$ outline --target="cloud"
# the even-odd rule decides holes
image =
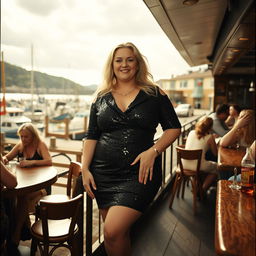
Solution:
[[[188,66],[163,32],[146,6],[143,1],[133,0],[128,1],[112,0],[95,0],[91,1],[83,0],[10,0],[2,2],[2,49],[5,53],[5,60],[13,64],[29,69],[31,68],[30,44],[34,45],[34,69],[54,75],[63,76],[83,85],[97,83],[101,80],[102,70],[107,56],[112,48],[120,43],[129,41],[133,42],[148,59],[151,71],[156,80],[169,77],[173,74],[185,72]]]
[[[57,0],[17,0],[17,4],[22,8],[34,15],[36,15],[47,16],[53,12],[57,9],[59,5],[59,1]]]

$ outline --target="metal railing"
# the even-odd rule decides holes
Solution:
[[[162,184],[154,200],[151,205],[155,203],[160,197],[163,192],[168,186],[172,180],[175,174],[174,170],[177,163],[176,151],[174,151],[176,145],[184,144],[189,132],[194,129],[197,122],[205,114],[195,118],[191,121],[187,122],[182,125],[181,132],[180,136],[176,139],[174,143],[167,148],[162,154]],[[96,206],[88,195],[86,197],[86,235],[85,239],[86,249],[86,256],[90,256],[100,247],[103,240],[102,228],[101,227],[102,225],[100,216],[98,210],[93,207]],[[93,219],[98,219],[98,227],[95,229],[93,229]],[[161,135],[155,138],[155,141],[157,141]],[[94,214],[98,215],[94,217]]]

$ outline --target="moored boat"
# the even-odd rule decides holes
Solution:
[[[25,123],[31,123],[31,119],[25,116],[24,117],[24,113],[23,109],[14,107],[6,107],[6,112],[5,114],[1,116],[1,132],[5,133],[5,136],[11,138],[18,138],[17,132],[20,126]],[[37,127],[41,132],[44,128],[44,126],[42,125],[38,125]]]

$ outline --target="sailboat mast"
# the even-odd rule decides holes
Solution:
[[[32,118],[33,120],[34,110],[34,103],[33,105],[34,97],[34,73],[33,68],[34,70],[33,65],[33,43],[31,46],[31,78],[30,76],[31,80],[31,110]]]
[[[1,86],[3,97],[1,102],[0,103],[1,108],[0,113],[0,115],[5,115],[6,113],[6,101],[5,97],[6,89],[5,80],[5,76],[4,59],[4,54],[2,50],[1,55]]]

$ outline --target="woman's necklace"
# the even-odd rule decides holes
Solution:
[[[122,96],[126,96],[132,93],[136,88],[134,88],[129,91],[125,93],[121,93],[115,90],[112,90],[112,92]]]

